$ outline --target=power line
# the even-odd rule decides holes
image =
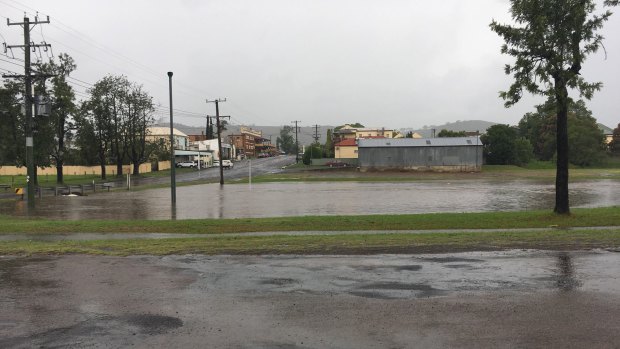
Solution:
[[[7,60],[0,58],[0,61],[3,61],[7,63],[15,65],[21,67],[24,65],[17,63],[16,63],[9,60]]]
[[[57,19],[54,22],[51,26],[73,37],[113,58],[124,61],[158,78],[160,77],[160,72],[117,52],[117,51],[97,42],[80,31],[77,30]],[[55,43],[109,67],[123,72],[130,77],[136,77],[140,80],[144,81],[163,87],[163,83],[129,71],[125,68],[120,67],[109,62],[93,56],[85,52],[54,38],[47,34],[46,36]],[[192,86],[186,86],[181,82],[176,83],[182,87],[185,92],[181,92],[182,94],[202,98],[202,95],[196,92],[198,89]],[[14,3],[42,14],[45,14],[26,5],[14,0],[9,0]],[[0,2],[5,5],[21,11],[22,10],[3,1]],[[55,24],[56,23],[62,25],[62,27]],[[45,40],[45,37],[41,37]]]
[[[50,26],[96,49],[113,58],[126,62],[135,67],[149,74],[159,77],[161,73],[148,66],[126,56],[102,44],[97,42],[82,32],[77,30],[57,19]],[[41,37],[44,41],[48,39],[54,43],[62,46],[87,58],[107,66],[117,71],[125,72],[128,77],[137,77],[138,81],[142,81],[163,87],[163,81],[154,80],[134,72],[130,72],[125,68],[120,67],[108,61],[101,59],[54,38],[47,30],[45,35],[41,29]],[[67,77],[68,82],[73,86],[82,88],[87,90],[94,85],[94,84],[72,77]],[[180,94],[191,96],[196,96],[202,98],[195,87],[187,85]],[[204,117],[204,113],[200,113],[178,110],[185,117]],[[16,0],[7,0],[13,3],[33,11],[37,14],[45,14]],[[17,10],[23,10],[9,3],[4,0],[0,0],[0,3]],[[247,124],[242,120],[235,120],[240,124]],[[185,85],[180,82],[176,83],[180,85]],[[19,65],[12,62],[7,63]],[[23,12],[28,14],[28,11]]]

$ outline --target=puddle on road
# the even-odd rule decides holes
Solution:
[[[562,252],[558,254],[558,267],[557,286],[559,290],[566,291],[572,291],[581,286],[581,282],[576,278],[573,262],[571,257],[567,252]]]
[[[473,252],[444,255],[409,256],[404,255],[348,256],[298,256],[294,259],[277,256],[215,256],[201,263],[197,255],[191,265],[205,276],[194,285],[198,289],[219,292],[270,294],[276,292],[310,294],[346,294],[368,298],[388,299],[437,297],[462,292],[493,292],[497,291],[526,292],[547,290],[551,292],[574,292],[594,290],[620,294],[620,272],[616,267],[620,261],[620,253],[606,252],[559,252],[514,250],[499,252]],[[415,265],[410,264],[412,259],[416,261]],[[175,257],[166,257],[173,261]]]
[[[441,212],[473,212],[547,209],[553,206],[555,192],[553,183],[521,180],[492,181],[484,180],[464,180],[460,181],[440,181],[385,183],[347,182],[298,183],[266,183],[249,186],[240,184],[221,187],[217,184],[197,185],[177,188],[177,207],[170,206],[170,190],[166,188],[132,192],[104,193],[80,197],[45,197],[37,202],[34,216],[62,219],[172,219],[269,217],[311,215],[332,215],[395,214]],[[570,183],[571,207],[591,207],[620,205],[620,182],[616,180],[593,180]],[[22,217],[27,214],[27,208],[24,201],[2,201],[0,205],[0,213]]]

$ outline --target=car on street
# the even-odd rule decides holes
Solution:
[[[176,163],[176,167],[179,168],[193,168],[197,167],[197,164],[195,162],[191,161],[183,161],[185,162],[180,162]]]
[[[222,166],[223,168],[232,169],[234,165],[232,161],[230,160],[222,160]]]

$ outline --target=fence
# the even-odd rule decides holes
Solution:
[[[68,165],[63,167],[63,175],[101,175],[101,166],[74,166]],[[26,167],[6,166],[0,166],[0,175],[12,176],[21,175],[26,175],[27,171]],[[38,175],[56,175],[56,167],[40,167],[36,170]],[[139,170],[140,173],[145,173],[152,172],[152,167],[150,163],[145,163],[140,165]],[[117,169],[116,165],[105,165],[107,175],[116,175]],[[160,161],[157,166],[158,170],[165,170],[170,168],[170,161]],[[122,170],[122,174],[127,174],[131,173],[133,169],[133,165],[123,165]]]

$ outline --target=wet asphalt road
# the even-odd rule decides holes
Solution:
[[[36,257],[0,257],[0,348],[60,347],[79,348],[164,348],[498,348],[616,348],[620,346],[620,270],[620,253],[599,251],[582,252],[508,251],[504,252],[479,252],[439,255],[321,256],[138,256],[125,258],[88,256]]]
[[[223,169],[223,172],[225,181],[234,179],[247,178],[250,173],[250,165],[253,176],[264,174],[280,172],[282,167],[290,165],[295,163],[295,157],[288,155],[266,158],[260,158],[248,160],[235,161],[232,169]],[[180,183],[210,179],[219,179],[219,167],[211,167],[206,169],[197,169],[190,171],[179,171],[175,175],[176,182]],[[158,183],[170,183],[170,177],[154,177],[146,179],[145,184]],[[124,185],[123,181],[120,185]]]

